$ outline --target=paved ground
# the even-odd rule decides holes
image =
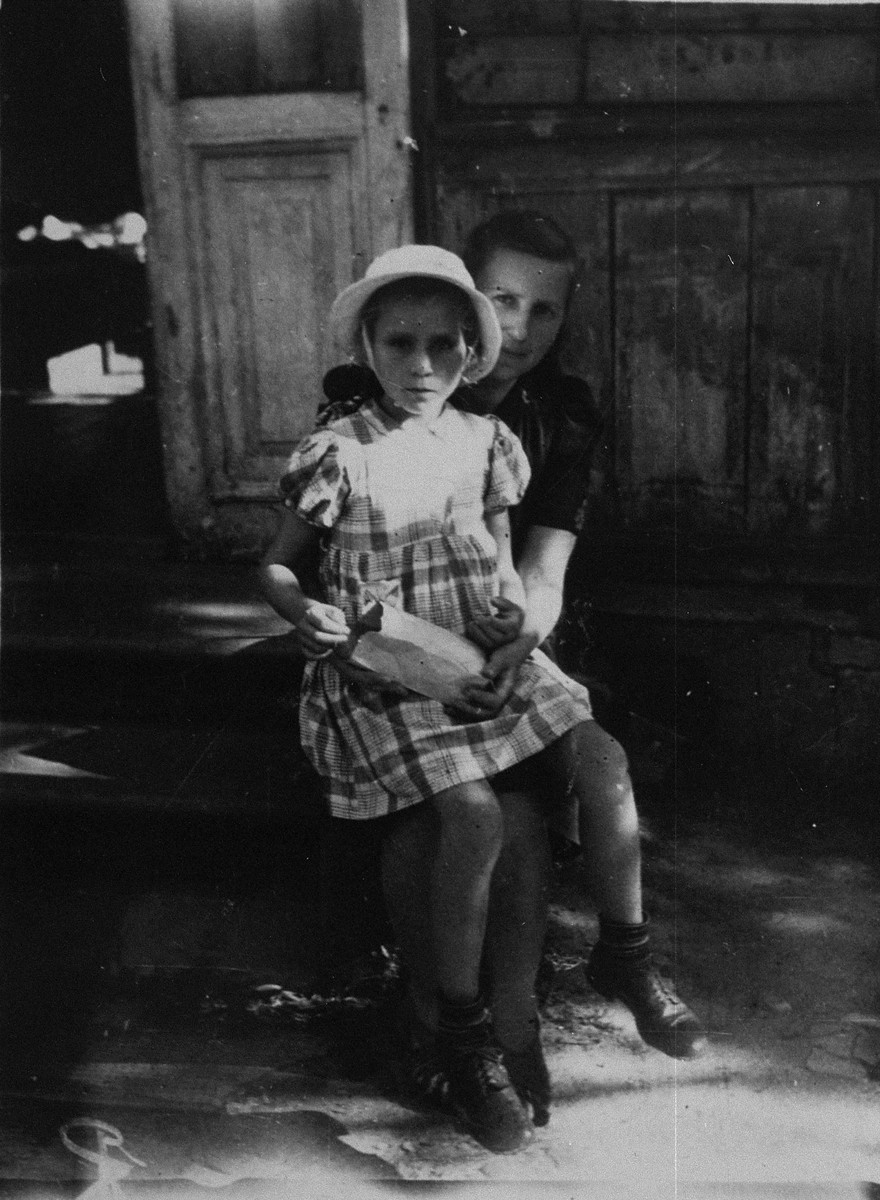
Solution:
[[[628,1187],[639,1197],[861,1195],[860,1181],[880,1180],[880,989],[877,867],[852,850],[785,852],[753,838],[753,831],[693,822],[675,838],[646,834],[647,878],[658,952],[710,1027],[712,1050],[696,1063],[678,1063],[642,1046],[626,1013],[591,993],[579,964],[596,931],[576,866],[567,868],[554,886],[551,939],[558,977],[544,1014],[544,1036],[556,1094],[551,1124],[516,1156],[490,1155],[441,1117],[398,1100],[392,1052],[374,1008],[298,1009],[293,1001],[249,1013],[243,999],[256,981],[298,988],[313,967],[313,875],[294,847],[254,838],[243,875],[227,874],[229,836],[201,841],[201,870],[186,874],[170,863],[163,877],[144,870],[152,849],[129,823],[130,842],[105,821],[104,843],[96,848],[95,820],[81,819],[78,838],[57,817],[55,830],[77,864],[48,882],[18,857],[18,962],[37,966],[18,982],[20,1036],[34,1069],[7,1085],[0,1176],[33,1181],[36,1189],[93,1178],[97,1168],[63,1147],[58,1130],[72,1117],[87,1116],[118,1129],[138,1166],[111,1146],[106,1155],[135,1181],[201,1190],[257,1178],[289,1195],[319,1195],[324,1188],[384,1188],[383,1179],[515,1183],[534,1196],[557,1184],[565,1195],[606,1196]],[[94,1149],[94,1132],[80,1129],[72,1139]],[[103,878],[82,844],[86,843],[108,868]]]

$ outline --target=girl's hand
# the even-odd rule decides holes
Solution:
[[[485,650],[490,651],[500,646],[513,642],[518,636],[522,627],[525,615],[523,609],[512,601],[498,595],[491,600],[493,611],[468,623],[466,631],[468,638]]]
[[[348,639],[350,632],[344,614],[339,608],[319,601],[310,600],[301,618],[294,624],[294,633],[299,649],[307,659],[314,660],[326,657],[338,646],[344,644]]]

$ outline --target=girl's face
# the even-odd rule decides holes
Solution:
[[[470,357],[455,305],[444,297],[427,297],[420,299],[404,298],[384,304],[377,317],[372,340],[367,346],[369,362],[393,406],[409,414],[432,418],[439,415],[446,401],[459,385]]]
[[[503,335],[502,349],[498,362],[488,378],[493,381],[511,383],[537,365],[545,356],[557,338],[565,317],[573,268],[569,264],[549,261],[519,252],[501,248],[494,251],[475,281],[478,288],[494,305]]]

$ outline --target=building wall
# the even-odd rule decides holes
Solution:
[[[827,763],[880,778],[880,754],[871,714],[880,681],[876,648],[878,567],[878,215],[880,211],[879,14],[874,6],[601,3],[590,0],[447,0],[434,4],[413,1],[411,8],[418,67],[412,82],[421,155],[420,216],[425,233],[455,247],[478,219],[504,206],[537,207],[557,217],[576,238],[584,265],[567,364],[590,382],[606,413],[606,438],[593,468],[591,518],[571,572],[573,598],[588,615],[610,674],[632,703],[670,712],[686,675],[705,675],[714,718],[699,728],[731,762],[746,756],[789,764]],[[840,770],[823,770],[822,777],[843,786]]]

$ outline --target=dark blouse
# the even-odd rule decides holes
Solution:
[[[601,419],[587,383],[542,365],[519,380],[494,412],[520,439],[533,473],[522,503],[511,512],[515,556],[520,552],[526,531],[536,525],[578,533],[582,525],[587,496],[590,462],[601,427]],[[382,395],[378,380],[369,368],[347,365],[331,369],[324,378],[324,390],[328,402],[319,408],[318,425],[324,425],[359,407],[367,399]],[[461,388],[452,399],[456,406],[469,410],[468,391]]]

